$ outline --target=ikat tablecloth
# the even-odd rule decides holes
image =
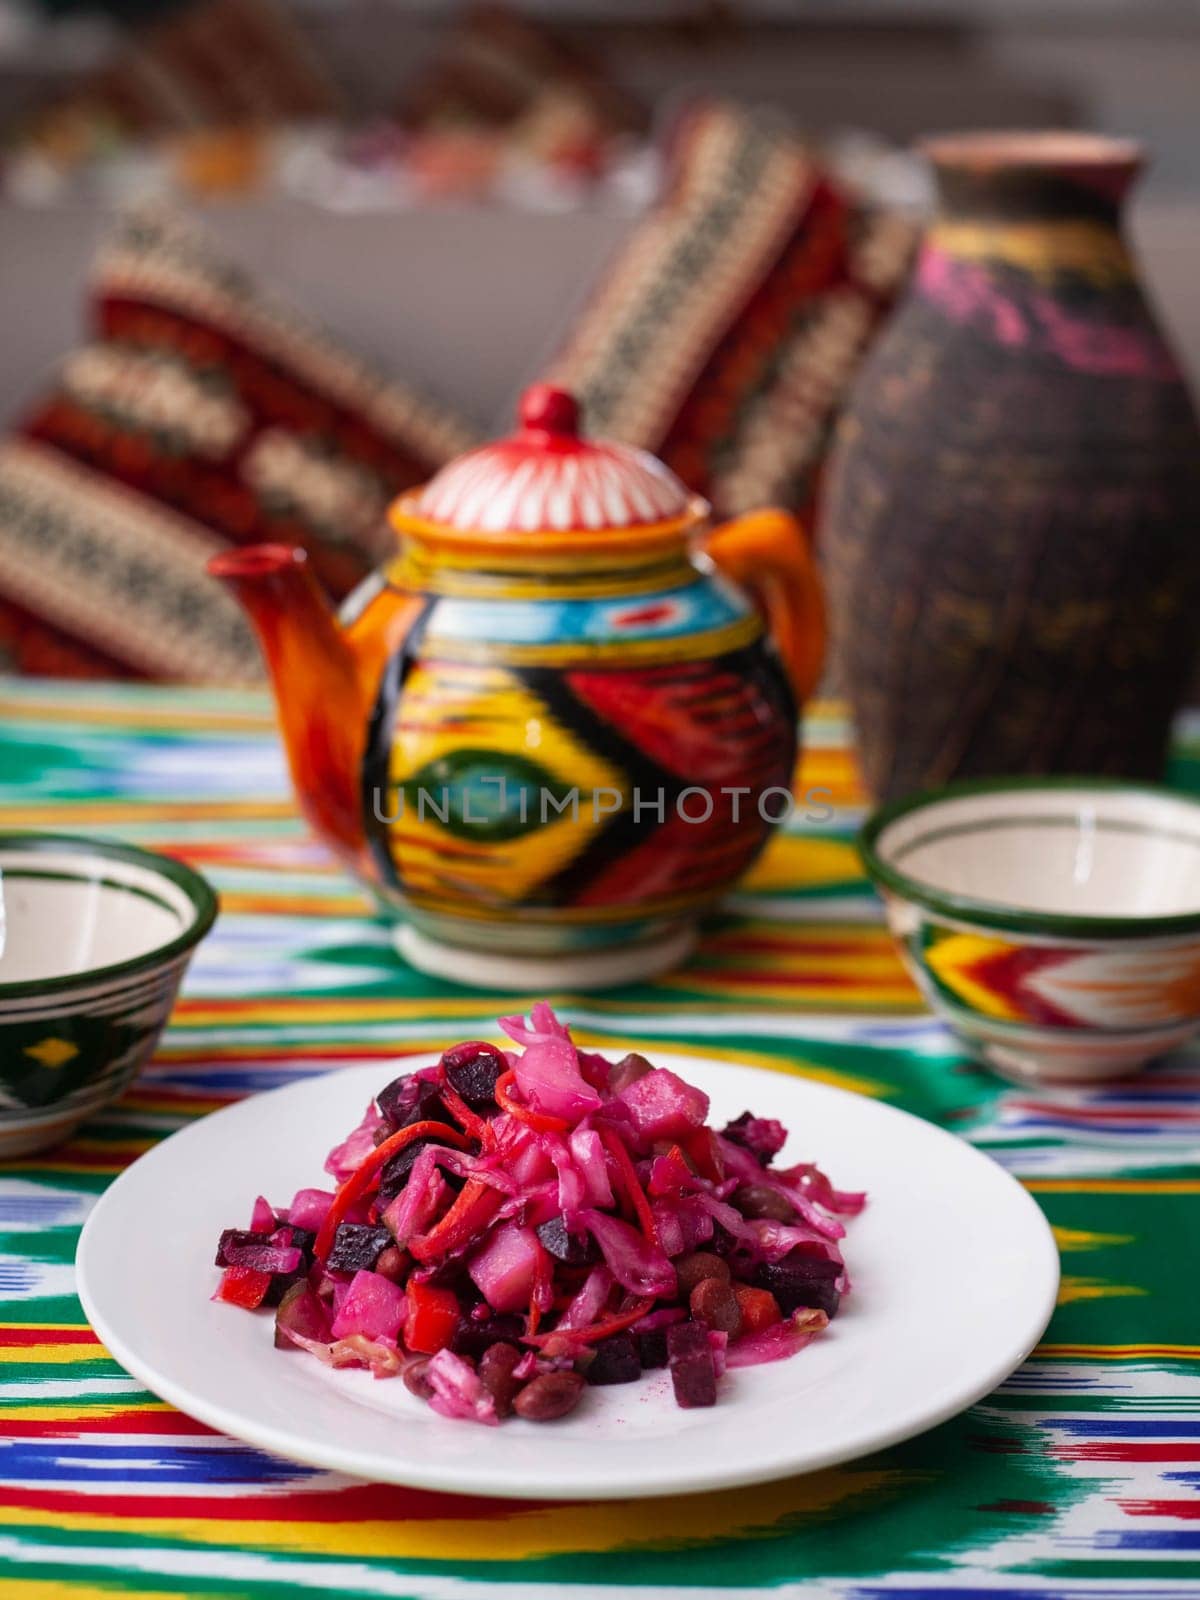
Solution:
[[[73,1291],[77,1232],[91,1205],[127,1163],[182,1124],[238,1097],[310,1074],[445,1045],[529,997],[481,997],[411,973],[393,955],[386,928],[296,820],[267,702],[250,695],[8,682],[0,687],[0,829],[31,827],[110,835],[180,855],[206,873],[221,893],[224,913],[197,958],[155,1063],[122,1102],[55,1151],[0,1168],[0,1594],[61,1600],[117,1595],[362,1596],[458,1600],[797,1594],[855,1600],[930,1594],[1119,1600],[1200,1594],[1200,1051],[1184,1051],[1139,1078],[1093,1091],[1037,1093],[1006,1087],[972,1067],[918,1002],[885,932],[850,842],[861,813],[844,719],[832,705],[810,714],[801,783],[833,792],[833,820],[791,822],[684,970],[656,984],[558,1003],[581,1039],[615,1049],[635,1040],[712,1052],[874,1095],[952,1128],[1016,1174],[1046,1210],[1063,1255],[1061,1302],[1043,1344],[1006,1384],[963,1416],[907,1444],[840,1468],[763,1487],[669,1500],[581,1505],[497,1502],[370,1485],[285,1462],[208,1431],[145,1392],[95,1341]],[[1200,790],[1200,723],[1183,724],[1172,781]]]

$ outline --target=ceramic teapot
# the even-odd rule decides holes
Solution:
[[[754,860],[787,807],[796,751],[798,707],[814,686],[823,653],[823,611],[817,576],[800,527],[784,511],[760,511],[713,529],[708,508],[653,456],[623,444],[581,437],[577,402],[565,391],[537,385],[523,396],[518,433],[460,456],[390,508],[398,552],[333,614],[299,550],[266,545],[225,552],[209,565],[246,606],[264,648],[297,795],[310,824],[397,919],[399,949],[414,966],[453,980],[501,988],[592,987],[651,976],[684,958],[696,914],[727,890]]]

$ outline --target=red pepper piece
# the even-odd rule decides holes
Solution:
[[[510,1068],[496,1081],[495,1098],[501,1108],[536,1131],[558,1133],[569,1131],[571,1124],[565,1119],[536,1111],[524,1104],[511,1098],[511,1089],[515,1081],[515,1074]]]
[[[230,1303],[246,1309],[256,1309],[261,1305],[271,1282],[271,1273],[242,1266],[230,1266],[224,1271],[215,1296],[217,1300]]]
[[[339,1189],[314,1242],[314,1254],[322,1263],[326,1260],[339,1224],[351,1206],[368,1191],[381,1169],[397,1153],[415,1140],[426,1139],[461,1150],[468,1149],[470,1141],[466,1135],[443,1123],[426,1120],[407,1125],[377,1145]]]
[[[736,1283],[731,1286],[741,1314],[741,1328],[739,1337],[760,1332],[782,1320],[778,1303],[770,1291],[741,1283]]]
[[[486,1148],[490,1148],[494,1142],[490,1125],[487,1119],[474,1112],[448,1083],[440,1087],[440,1096],[446,1108],[469,1136],[478,1141]]]
[[[592,1344],[624,1330],[650,1312],[654,1305],[653,1297],[644,1297],[625,1310],[583,1328],[555,1330],[550,1332],[527,1335],[524,1341],[540,1347],[549,1339],[559,1336],[575,1342]]]
[[[427,1233],[416,1236],[409,1241],[408,1250],[417,1261],[427,1262],[448,1254],[466,1245],[493,1220],[504,1199],[503,1193],[475,1178],[468,1180],[449,1209]]]
[[[405,1343],[411,1352],[430,1355],[435,1354],[450,1343],[461,1314],[457,1299],[452,1290],[423,1283],[410,1282],[406,1290],[407,1308],[405,1328]]]

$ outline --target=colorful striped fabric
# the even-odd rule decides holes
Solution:
[[[1195,1276],[1200,1234],[1200,1053],[1184,1052],[1137,1079],[1097,1090],[1038,1094],[1005,1087],[972,1067],[917,1002],[857,869],[851,843],[860,803],[837,708],[819,706],[808,720],[802,786],[833,791],[833,821],[797,821],[707,933],[691,965],[665,982],[588,999],[560,998],[580,1038],[610,1047],[632,1040],[710,1051],[874,1094],[953,1128],[1015,1172],[1047,1211],[1064,1256],[1059,1310],[1036,1355],[982,1405],[919,1439],[849,1466],[760,1488],[673,1500],[573,1506],[491,1502],[369,1485],[284,1462],[210,1432],[144,1392],[95,1342],[72,1289],[76,1232],[95,1198],[130,1160],[188,1120],[248,1093],[308,1074],[439,1046],[529,997],[479,997],[403,969],[364,900],[307,837],[293,812],[266,702],[251,696],[19,683],[0,686],[0,826],[97,831],[178,853],[207,873],[223,895],[224,914],[199,956],[156,1062],[125,1100],[63,1147],[0,1170],[0,1594],[22,1597],[339,1594],[460,1600],[496,1596],[812,1593],[847,1600],[930,1593],[1138,1600],[1200,1594],[1200,1323]],[[1175,781],[1200,790],[1200,722],[1182,726]]]

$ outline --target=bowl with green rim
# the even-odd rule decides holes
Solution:
[[[1188,1040],[1200,1027],[1200,801],[1165,788],[1097,778],[967,781],[899,800],[872,814],[860,834],[859,849],[868,873],[883,898],[889,926],[927,1000],[986,1066],[1018,1082],[1082,1084],[1124,1075]]]
[[[198,873],[174,859],[114,841],[41,833],[0,833],[0,1158],[11,1158],[59,1142],[88,1117],[122,1093],[152,1053],[171,1011],[192,952],[211,927],[217,911],[216,894]]]

